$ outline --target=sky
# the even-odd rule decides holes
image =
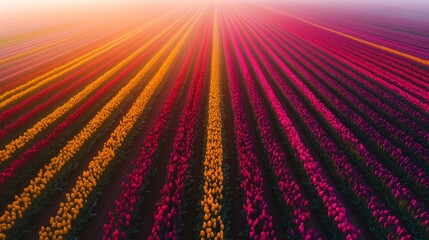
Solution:
[[[86,7],[103,4],[101,5],[122,4],[156,2],[164,1],[181,2],[197,1],[199,2],[202,0],[0,0],[0,11],[30,10],[35,9],[50,9],[62,7],[62,8],[79,7]],[[427,8],[429,13],[429,0],[280,0],[270,0],[272,1],[289,3],[332,4],[339,4],[343,5],[352,4],[360,4],[365,5],[369,4],[374,5],[399,6],[408,7],[412,6],[415,7],[423,7]],[[265,2],[262,0],[204,0],[207,1],[220,1],[229,2],[252,1],[258,1]]]

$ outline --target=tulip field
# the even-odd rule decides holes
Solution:
[[[326,8],[315,9],[305,6],[293,8],[278,4],[164,4],[96,11],[45,12],[35,16],[0,16],[0,239],[363,239],[429,239],[429,19],[347,10],[335,12]]]

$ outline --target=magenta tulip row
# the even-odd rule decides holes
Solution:
[[[303,104],[294,90],[290,88],[288,84],[281,79],[279,74],[273,67],[271,63],[258,48],[254,48],[258,55],[265,64],[264,65],[271,74],[287,97],[295,107],[297,111],[303,118],[318,142],[324,150],[332,159],[335,170],[340,176],[342,181],[348,181],[354,195],[363,201],[374,218],[379,222],[380,226],[393,231],[397,231],[395,236],[410,238],[412,237],[403,226],[399,225],[399,221],[397,217],[391,214],[390,210],[385,205],[382,200],[376,197],[375,191],[366,184],[363,178],[353,167],[345,155],[332,140],[327,134],[323,127],[315,120],[313,116]],[[279,65],[283,72],[283,74],[287,73],[291,80],[299,81],[283,62],[275,54],[270,48],[276,49],[278,53],[284,55],[279,46],[272,41],[261,31],[259,33],[263,38],[272,43],[271,48],[262,41],[258,41],[270,57]],[[300,86],[300,91],[307,88],[303,86]],[[256,35],[254,40],[261,40]],[[320,106],[315,109],[325,109]],[[334,128],[338,130],[334,125]]]
[[[322,56],[323,62],[316,57],[311,59],[328,71],[339,78],[345,83],[346,83],[356,91],[360,96],[364,96],[383,110],[388,114],[392,115],[392,118],[400,120],[402,125],[410,126],[410,128],[415,129],[420,136],[427,139],[429,135],[427,130],[422,128],[418,126],[419,122],[421,124],[428,121],[424,116],[418,114],[416,111],[409,109],[409,107],[405,106],[401,102],[401,100],[390,97],[389,96],[388,101],[384,101],[380,100],[378,96],[371,95],[369,92],[362,88],[351,80],[352,77],[360,82],[365,82],[366,80],[358,75],[343,67],[337,63],[331,63],[338,69],[340,69],[351,77],[343,77],[337,70],[326,64],[329,59]],[[396,110],[387,104],[385,102],[391,102],[401,107],[401,110],[408,110],[412,115],[417,114],[417,121],[412,121],[405,117],[402,112]],[[320,56],[320,54],[314,51],[310,53],[304,48],[301,48],[300,51],[304,51],[303,53],[309,54],[313,54],[315,56]],[[379,90],[372,89],[379,95],[386,95],[386,93]]]
[[[277,97],[258,63],[248,45],[244,42],[242,35],[238,33],[238,36],[245,51],[250,64],[255,71],[256,77],[259,81],[265,94],[269,101],[271,106],[275,112],[284,131],[297,156],[301,161],[308,177],[310,178],[310,182],[314,185],[319,196],[328,210],[328,215],[334,222],[339,231],[348,239],[357,239],[359,232],[349,221],[346,216],[346,210],[341,202],[337,198],[334,192],[334,188],[328,183],[328,180],[321,171],[319,162],[314,159],[309,150],[302,140],[297,130]],[[239,46],[237,43],[235,46]]]
[[[417,218],[423,228],[427,228],[427,212],[424,208],[424,204],[415,198],[413,198],[412,192],[400,182],[393,173],[376,160],[375,156],[370,153],[362,144],[357,145],[350,141],[350,144],[357,153],[360,154],[366,165],[368,168],[372,169],[378,180],[383,181],[382,186],[386,186],[386,190],[391,191],[397,202],[399,205],[399,202],[404,201],[408,203],[404,210],[413,218]],[[416,170],[415,180],[424,185],[426,184],[427,178],[424,172],[416,166],[407,158],[403,156],[401,165],[412,166],[413,169],[412,174]],[[291,96],[292,93],[285,91],[287,86],[283,81],[279,80],[278,83],[283,86],[282,90],[286,93],[287,96]],[[298,103],[294,102],[293,104],[299,110],[305,109],[305,107],[299,107]],[[282,61],[279,59],[274,59],[274,61],[282,65]],[[301,91],[306,87],[300,86]],[[316,109],[323,109],[319,105]],[[286,75],[291,76],[291,71]],[[307,99],[311,98],[307,94]],[[313,125],[309,123],[308,125],[312,127]],[[304,119],[309,119],[308,117],[304,117]],[[270,72],[273,72],[272,68]],[[303,73],[306,74],[305,70]],[[398,151],[395,152],[397,155]]]
[[[386,151],[390,154],[400,168],[410,176],[412,177],[415,184],[425,189],[429,188],[429,178],[425,171],[414,163],[409,157],[404,155],[401,148],[395,146],[387,139],[376,130],[359,115],[353,112],[353,115],[347,115],[353,122],[368,135]],[[420,156],[423,157],[428,155],[427,149],[422,146],[413,140],[411,136],[405,134],[374,112],[373,112],[366,106],[349,94],[347,94],[347,98],[353,98],[352,101],[365,112],[369,112],[372,119],[383,127],[387,127],[387,130],[392,133],[393,136],[398,136],[402,137],[402,141]],[[315,81],[309,74],[307,70],[299,64],[292,60],[291,60],[295,67],[308,79],[313,79],[312,84],[321,92],[326,96],[330,97],[331,102],[344,113],[351,113],[351,110],[340,100],[334,97],[331,93],[327,92],[326,88],[319,82]],[[285,73],[297,82],[296,86],[298,86],[305,94],[307,98],[312,101],[315,108],[320,110],[323,116],[327,113],[325,107],[321,105],[315,97],[309,90],[289,69]],[[338,121],[329,123],[339,132],[344,131],[346,133],[341,135],[345,138],[344,139],[349,141],[352,146],[356,147],[357,140],[355,137],[347,138],[353,135]],[[319,69],[313,68],[324,80],[328,81],[330,78]],[[307,67],[312,66],[306,60],[298,56],[299,61],[303,62]],[[335,118],[329,111],[327,116],[324,116],[327,120]],[[290,54],[283,51],[281,52],[283,56],[286,57]],[[284,65],[279,58],[274,61]],[[300,48],[300,52],[304,52],[304,50]],[[332,98],[336,99],[331,101]]]
[[[208,28],[206,31],[194,73],[191,86],[188,97],[186,101],[184,109],[180,116],[178,129],[173,141],[173,149],[169,157],[167,168],[167,175],[163,189],[162,187],[160,199],[156,202],[156,210],[154,213],[154,221],[149,239],[177,239],[180,229],[183,222],[182,218],[184,201],[185,185],[188,180],[189,162],[192,156],[195,136],[195,127],[199,115],[200,105],[205,78],[205,74],[209,64],[209,40],[211,29]]]
[[[235,54],[239,60],[240,69],[245,67],[245,63],[239,51],[239,45],[234,41],[233,47],[235,51],[233,53],[229,44],[225,44],[225,50],[228,73],[228,77],[234,115],[234,125],[235,141],[237,149],[237,158],[242,181],[240,186],[244,193],[244,199],[243,208],[248,225],[250,229],[249,236],[252,239],[276,239],[274,231],[272,228],[272,217],[267,208],[268,206],[265,198],[264,187],[264,182],[261,167],[262,163],[258,161],[255,149],[257,143],[251,135],[250,126],[244,107],[246,105],[243,98],[242,91],[239,86],[239,77],[235,71],[235,65],[232,58]],[[230,31],[223,29],[222,36],[226,37]],[[251,77],[245,74],[244,78],[248,79]],[[228,42],[225,37],[222,42]],[[226,22],[225,26],[231,25]]]
[[[131,230],[131,223],[133,218],[135,217],[136,211],[141,201],[141,193],[143,190],[143,186],[150,172],[150,169],[158,151],[159,147],[159,142],[166,131],[168,120],[171,116],[174,106],[177,101],[179,93],[185,80],[192,59],[192,55],[188,53],[183,67],[178,76],[176,82],[152,127],[150,129],[147,137],[142,144],[141,152],[139,156],[132,164],[134,167],[131,173],[127,174],[126,180],[122,182],[122,190],[119,197],[115,201],[115,206],[114,210],[109,212],[109,221],[103,225],[103,239],[124,239],[127,237],[127,233]],[[194,42],[193,47],[197,44]]]

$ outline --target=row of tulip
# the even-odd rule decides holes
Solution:
[[[30,185],[24,188],[23,193],[15,196],[15,200],[10,204],[8,204],[7,209],[0,219],[0,230],[5,232],[11,229],[15,222],[15,220],[23,217],[23,213],[30,207],[33,201],[41,196],[43,191],[49,183],[76,154],[81,149],[84,144],[98,129],[102,125],[124,100],[128,97],[130,92],[140,83],[142,78],[159,62],[172,44],[173,38],[157,52],[139,72],[139,74],[134,77],[99,111],[81,131],[71,139],[63,149],[61,149],[58,155],[51,159],[51,162],[46,165],[40,170],[35,178],[31,180]],[[137,50],[134,54],[143,52],[157,41],[173,26],[168,27]]]
[[[157,72],[145,87],[124,117],[122,119],[109,138],[104,144],[102,149],[91,161],[88,165],[88,169],[84,171],[78,178],[72,190],[66,194],[66,201],[61,203],[55,217],[50,217],[50,226],[43,226],[39,232],[39,237],[57,239],[66,236],[71,228],[71,222],[77,218],[82,210],[86,207],[90,194],[94,192],[99,184],[100,180],[114,160],[117,151],[133,128],[147,106],[150,99],[162,86],[170,67],[176,59],[189,37],[197,22],[198,18],[192,20],[191,24],[187,24],[182,27],[175,36],[170,39],[157,54],[162,55],[174,45],[174,47],[160,67]],[[136,74],[131,81],[139,81],[147,74],[147,68],[145,67]]]
[[[328,210],[328,216],[332,219],[340,233],[343,234],[346,239],[357,239],[359,232],[349,221],[346,215],[346,210],[341,202],[337,198],[333,187],[328,183],[328,179],[325,177],[320,168],[320,163],[314,159],[308,148],[303,142],[297,130],[281,104],[272,87],[269,83],[260,66],[249,47],[245,42],[244,37],[238,32],[238,38],[243,46],[247,57],[255,72],[255,74],[270,104],[277,116],[282,128],[294,150],[297,157],[301,160],[307,175],[314,186],[319,196]]]
[[[47,137],[43,138],[22,154],[19,158],[14,160],[4,169],[0,173],[0,189],[4,189],[5,187],[14,186],[17,182],[16,176],[22,175],[21,169],[27,167],[32,159],[33,159],[43,150],[51,146],[52,142],[64,133],[65,130],[69,131],[80,121],[84,121],[85,117],[90,115],[91,109],[96,110],[98,105],[103,103],[105,98],[116,91],[122,86],[123,80],[143,62],[152,55],[158,49],[160,44],[166,40],[163,39],[158,39],[155,44],[150,45],[149,47],[128,65],[108,83],[104,86],[93,96],[77,109],[56,127],[53,130]],[[9,180],[15,180],[14,184],[10,185],[8,183]],[[135,49],[139,44],[131,45],[131,49]],[[127,53],[125,48],[123,51]],[[163,37],[166,38],[168,34]]]
[[[39,53],[43,54],[48,49],[52,49],[59,48],[74,42],[78,41],[81,37],[85,37],[85,35],[95,34],[99,34],[101,29],[97,29],[97,27],[90,28],[86,27],[89,29],[80,29],[82,30],[77,29],[64,36],[60,37],[55,40],[48,41],[40,46],[35,47],[28,49],[23,50],[18,52],[10,55],[6,53],[0,59],[0,64],[4,65],[4,66],[8,67],[21,61],[25,61],[26,58],[32,58],[30,57],[36,55]]]
[[[390,107],[381,107],[387,112],[389,108],[394,109],[398,109],[396,113],[398,115],[402,115],[405,111],[407,115],[413,116],[416,120],[417,124],[424,123],[428,122],[427,118],[419,112],[414,110],[414,108],[410,106],[408,102],[405,101],[393,93],[385,90],[374,82],[368,81],[367,77],[364,73],[353,71],[349,68],[340,60],[338,63],[343,73],[347,74],[347,80],[350,82],[356,80],[358,85],[364,86],[368,91],[373,92],[376,98],[381,97],[385,98],[380,102],[386,106],[387,106],[391,103]],[[300,28],[292,26],[288,26],[289,32],[294,29],[293,33],[300,38],[303,37],[307,39],[312,42],[317,41],[310,47],[317,49],[315,53],[320,54],[320,48],[316,48],[316,44],[320,44],[324,43],[316,40],[321,38],[321,35],[310,35],[311,31],[303,31],[302,27]],[[326,54],[324,60],[334,59],[338,61],[338,59],[333,57],[334,56],[330,54]],[[278,26],[282,28],[282,22],[276,22]],[[323,39],[327,36],[323,35]]]
[[[156,41],[161,35],[157,35],[155,38],[150,40],[143,46],[128,56],[112,68],[86,86],[85,88],[68,100],[68,101],[48,115],[40,120],[27,130],[21,135],[6,145],[4,149],[0,150],[0,163],[1,163],[10,158],[14,152],[21,148],[31,140],[38,134],[51,125],[59,118],[64,115],[81,102],[88,96],[95,91],[101,86],[107,82],[112,76],[118,72],[125,66],[147,49],[151,45],[147,43],[152,43]],[[152,20],[148,25],[143,26],[142,29],[146,29],[155,24]]]
[[[258,95],[253,82],[251,81],[250,74],[243,59],[242,60],[240,65],[243,73],[246,77],[246,87],[248,90],[250,102],[254,111],[261,137],[264,144],[264,148],[267,152],[270,165],[278,182],[279,188],[282,194],[283,200],[290,209],[291,213],[294,217],[293,222],[296,228],[303,239],[318,239],[318,234],[311,225],[311,215],[308,204],[309,201],[304,197],[297,182],[291,176],[288,167],[285,163],[287,158],[286,154],[282,148],[280,142],[273,136],[273,132],[276,131],[269,121],[269,114],[262,103],[262,99]],[[234,76],[230,76],[231,81],[235,79],[234,75],[235,69],[231,67],[227,69]],[[240,26],[245,26],[246,22],[241,19],[235,19],[235,21],[239,21]],[[227,61],[231,58],[226,56]],[[227,65],[232,67],[232,63]],[[252,24],[253,28],[257,26]],[[295,235],[293,233],[288,234]]]
[[[203,196],[200,204],[203,216],[200,232],[201,237],[207,239],[223,239],[225,235],[224,219],[222,217],[223,190],[224,177],[223,164],[223,153],[222,130],[221,99],[220,76],[220,51],[219,22],[217,10],[214,15],[211,61],[209,92],[206,135],[205,152],[205,156],[203,162]],[[216,222],[216,226],[212,225]]]
[[[103,225],[103,239],[114,239],[118,237],[126,238],[128,233],[131,229],[131,222],[135,216],[138,205],[141,201],[141,194],[144,184],[147,180],[148,175],[159,148],[162,137],[165,133],[168,125],[168,120],[173,115],[174,107],[180,99],[179,94],[186,79],[187,71],[190,70],[193,53],[197,46],[197,42],[198,38],[194,38],[192,45],[192,50],[188,52],[186,59],[177,78],[174,86],[149,132],[147,137],[143,142],[141,152],[138,158],[132,162],[133,169],[131,173],[127,174],[126,180],[122,182],[122,190],[120,195],[115,202],[115,210],[109,212],[109,219],[107,223]],[[196,83],[193,81],[192,86]],[[191,90],[196,88],[191,87]]]
[[[411,218],[417,218],[420,223],[422,224],[422,228],[426,228],[427,221],[426,220],[427,214],[424,210],[423,203],[419,202],[419,200],[413,198],[411,192],[406,188],[389,172],[386,177],[389,177],[389,183],[392,184],[394,183],[401,187],[402,191],[405,191],[405,194],[396,194],[395,198],[400,196],[400,199],[396,201],[399,207],[399,202],[404,201],[410,204],[405,211],[409,213]],[[373,159],[376,157],[371,156],[367,150],[360,143],[358,146],[353,146],[356,152],[362,155],[361,157],[364,161],[368,161],[369,159]],[[393,187],[393,191],[391,188],[392,186],[388,184],[383,184],[380,186],[385,186],[386,191],[390,192],[390,191],[394,192],[397,187]],[[387,172],[382,165],[378,163],[377,167],[378,171]],[[293,105],[296,106],[298,110],[304,111],[305,107],[299,107],[298,103],[294,102]],[[286,84],[283,84],[282,90],[287,93],[286,96],[291,96],[291,93],[285,90]],[[376,179],[383,179],[384,175],[378,175]],[[314,127],[315,123],[308,123],[307,126]],[[286,52],[280,51],[281,55],[287,56]],[[275,61],[281,65],[281,60],[277,59]],[[326,144],[326,139],[324,139],[319,141]],[[305,69],[300,71],[306,75]],[[306,87],[299,86],[302,91]],[[353,116],[348,116],[352,118],[357,117],[357,115]],[[307,120],[311,118],[308,117],[303,117]],[[422,172],[419,176],[420,177],[424,176]],[[318,86],[317,89],[321,90],[322,88]],[[335,106],[342,106],[336,103]],[[279,47],[275,49],[279,52]],[[299,64],[294,64],[294,66],[299,66]],[[366,128],[364,132],[369,132]],[[425,181],[423,177],[420,181]],[[330,149],[333,147],[328,145]],[[322,109],[319,106],[318,109]],[[370,162],[376,162],[374,160]],[[270,56],[273,57],[273,55]]]
[[[209,44],[209,37],[211,33],[211,27],[207,27],[202,41],[197,62],[192,80],[192,84],[183,110],[179,120],[179,126],[176,134],[173,140],[173,147],[168,160],[167,170],[167,175],[164,186],[161,190],[161,195],[156,204],[156,209],[154,213],[154,222],[151,234],[148,239],[176,239],[180,238],[181,227],[183,224],[182,216],[183,214],[185,186],[188,180],[189,161],[193,153],[192,147],[195,139],[195,126],[198,118],[202,93],[204,84],[206,69],[208,64]],[[209,227],[216,229],[216,219],[212,219],[211,223]]]
[[[385,228],[384,232],[389,235],[389,239],[396,237],[410,239],[411,235],[404,227],[399,224],[399,220],[397,216],[393,215],[381,198],[379,199],[372,188],[366,184],[363,177],[358,173],[350,163],[345,154],[333,141],[332,139],[309,111],[307,106],[302,103],[297,94],[290,86],[297,84],[293,81],[294,75],[283,62],[273,51],[274,49],[282,56],[288,57],[276,42],[269,38],[261,30],[260,36],[265,38],[267,42],[271,43],[269,48],[258,36],[253,33],[255,40],[259,40],[261,46],[285,74],[287,71],[292,83],[288,84],[284,80],[280,78],[280,73],[274,69],[271,63],[259,49],[255,48],[258,55],[265,64],[264,65],[272,75],[278,85],[282,90],[287,98],[298,112],[316,139],[326,153],[332,160],[333,172],[339,175],[340,182],[348,182],[348,190],[352,196],[360,201],[356,203],[361,205],[361,207],[370,212],[367,216],[376,218],[378,230]],[[308,77],[304,70],[300,68],[307,79]],[[305,91],[306,87],[301,87],[297,88]],[[316,109],[324,109],[313,106]]]
[[[238,84],[238,76],[234,69],[234,63],[231,62],[233,55],[238,56],[240,68],[243,68],[244,59],[238,52],[239,44],[238,46],[235,41],[233,45],[225,44],[225,54],[228,71],[228,77],[231,95],[232,106],[234,117],[234,127],[235,143],[237,150],[237,156],[238,164],[241,180],[240,186],[244,193],[243,208],[247,222],[248,227],[250,228],[249,235],[250,239],[277,239],[276,235],[272,227],[272,218],[271,214],[268,210],[268,205],[265,198],[264,181],[261,167],[262,163],[258,161],[257,153],[255,151],[257,143],[251,134],[249,121],[244,106],[245,106],[243,96],[240,88]],[[223,42],[226,43],[225,36],[231,35],[230,30],[222,30]],[[250,75],[245,74],[243,78],[249,79]],[[226,23],[222,26],[229,26],[232,24]],[[230,48],[234,48],[234,53]]]
[[[75,32],[71,32],[70,35],[66,35],[56,40],[48,41],[41,46],[35,47],[25,50],[20,51],[14,55],[1,59],[0,60],[0,64],[4,65],[7,68],[15,68],[15,67],[35,60],[41,57],[49,55],[50,51],[55,51],[60,49],[64,49],[65,46],[71,46],[69,47],[77,46],[77,43],[83,44],[80,41],[93,35],[101,34],[109,28],[105,27],[99,26],[90,28],[84,31],[80,30],[76,30]]]
[[[73,45],[65,49],[64,48],[53,51],[48,51],[47,55],[43,55],[28,60],[22,63],[13,65],[6,68],[0,72],[0,79],[4,84],[0,88],[0,92],[6,92],[32,79],[44,74],[49,71],[66,63],[92,50],[95,46],[99,46],[114,40],[118,36],[129,32],[138,27],[136,24],[130,26],[129,24],[124,24],[119,26],[114,33],[110,33],[108,30],[98,36],[93,36],[83,43],[81,42],[77,42],[75,47],[73,43]]]
[[[380,76],[379,71],[376,65],[371,65],[359,58],[347,52],[337,48],[333,49],[329,44],[320,42],[318,40],[317,44],[331,50],[326,51],[331,55],[335,57],[340,60],[350,68],[364,74],[371,79],[384,88],[393,91],[398,95],[410,102],[414,104],[427,113],[429,113],[429,106],[427,103],[427,96],[421,95],[421,91],[419,92],[413,92],[411,93],[407,91],[413,87],[407,82],[398,86],[395,85],[399,83],[393,83],[387,80],[385,76]]]
[[[356,55],[366,59],[369,63],[378,65],[383,72],[387,71],[398,76],[396,79],[400,80],[405,81],[419,88],[428,89],[429,87],[429,82],[428,84],[429,77],[425,76],[424,70],[417,68],[408,62],[393,57],[371,48],[367,48],[363,49],[355,44],[349,44],[347,50]],[[339,47],[340,42],[338,38],[332,38],[331,43],[336,45]]]
[[[94,79],[100,72],[104,72],[112,63],[119,62],[125,55],[131,53],[125,51],[123,52],[113,51],[98,59],[97,59],[84,67],[66,77],[60,81],[49,86],[38,93],[31,96],[22,102],[4,111],[0,116],[0,125],[5,125],[5,127],[0,130],[0,139],[4,139],[12,133],[17,133],[27,123],[36,117],[40,117],[40,113],[58,105],[62,101],[64,101],[65,97],[77,92],[80,89]],[[10,121],[24,110],[39,100],[49,95],[56,93],[53,97],[32,109],[31,111],[27,112],[21,117],[10,123]],[[74,81],[72,85],[68,86],[69,81]],[[64,85],[66,88],[58,92]],[[78,77],[84,75],[75,81]]]
[[[347,67],[342,69],[348,76],[349,81],[356,80],[358,85],[364,84],[367,89],[375,94],[376,98],[381,96],[386,99],[381,102],[386,105],[391,102],[396,104],[389,105],[393,108],[399,109],[397,114],[403,114],[404,111],[411,116],[417,117],[417,124],[423,123],[428,121],[428,119],[420,114],[418,111],[413,110],[414,105],[409,106],[409,103],[392,93],[381,87],[374,82],[368,81],[368,78],[364,74],[353,71]],[[311,39],[320,39],[319,36],[309,35],[312,31],[302,31],[303,28],[298,28],[293,26],[287,26],[290,27],[290,30],[294,30],[294,32],[297,36]],[[325,54],[326,58],[324,60],[335,58],[330,54]],[[345,66],[343,62],[339,60],[339,64]],[[280,26],[282,26],[281,22],[276,23]],[[320,47],[316,49],[320,52]],[[320,42],[317,44],[321,44],[324,42]],[[312,48],[315,48],[313,44]]]
[[[358,146],[356,150],[362,156],[366,156],[365,160],[368,160],[365,163],[367,168],[373,169],[372,171],[376,172],[377,179],[385,183],[380,183],[385,188],[392,192],[395,192],[394,197],[398,205],[403,201],[407,202],[410,204],[405,208],[409,208],[404,211],[410,213],[410,219],[417,218],[424,227],[427,223],[427,214],[424,208],[424,204],[413,198],[411,193],[399,180],[392,171],[385,168],[375,157],[360,146]],[[407,172],[414,177],[414,181],[426,188],[425,175],[423,171],[417,167],[408,159],[403,155],[397,164],[400,166],[407,166],[407,169],[411,169],[411,172]],[[395,156],[401,154],[400,149],[395,151],[391,154]],[[331,50],[328,54],[334,54]],[[402,189],[399,192],[395,189]],[[362,124],[365,122],[359,122]],[[365,131],[366,133],[366,129],[364,126]],[[389,180],[385,179],[388,178]]]
[[[370,24],[360,23],[355,19],[342,26],[334,26],[343,31],[346,31],[355,36],[379,43],[379,44],[400,50],[420,57],[424,57],[424,53],[429,49],[425,43],[423,35],[419,36],[419,33],[423,33],[425,31],[423,28],[419,29],[416,28],[418,23],[410,21],[405,25],[400,27],[404,29],[412,27],[414,32],[408,31],[399,31]],[[397,59],[396,62],[411,66],[410,62],[402,61],[402,59]],[[406,20],[403,22],[389,22],[389,24],[395,24],[402,25]],[[378,50],[378,54],[386,56],[392,56]],[[371,51],[377,49],[366,47],[366,45],[363,49]]]
[[[385,92],[376,91],[376,94],[371,93],[366,89],[364,89],[358,84],[367,81],[360,76],[352,72],[338,64],[333,63],[336,68],[343,71],[348,75],[344,75],[334,68],[326,64],[330,58],[321,56],[321,60],[317,57],[307,60],[312,62],[316,62],[318,66],[324,66],[319,71],[323,69],[327,70],[326,74],[332,78],[337,78],[341,80],[339,84],[348,84],[343,86],[347,89],[352,89],[353,92],[359,93],[355,96],[360,99],[364,96],[368,99],[363,99],[366,103],[368,105],[378,112],[382,116],[395,124],[397,128],[400,128],[405,131],[412,137],[418,139],[418,141],[424,143],[428,136],[427,130],[421,128],[419,125],[424,124],[428,121],[421,115],[417,118],[419,120],[412,120],[405,116],[404,113],[408,108],[401,104],[401,100],[398,99],[388,98],[384,100],[379,99],[379,95],[386,95]],[[306,53],[310,54],[321,55],[316,51],[308,52],[308,50],[305,50]],[[416,146],[416,142],[412,143],[407,142],[407,145],[414,147]],[[396,110],[398,104],[401,109]],[[356,84],[353,79],[359,80]],[[418,112],[411,110],[413,114]],[[389,104],[390,101],[394,104]],[[382,109],[377,109],[378,107]]]
[[[381,146],[387,152],[384,154],[390,154],[400,170],[412,178],[413,182],[425,190],[428,186],[429,180],[425,172],[410,160],[410,158],[405,156],[400,148],[394,146],[385,138],[377,132],[374,129],[371,125],[367,124],[363,126],[361,125],[367,123],[364,121],[360,121],[358,125],[365,133],[371,137],[371,139]],[[298,78],[279,58],[274,55],[272,55],[278,63],[286,75],[288,75],[297,87],[302,91],[304,95],[319,112],[323,117],[341,136],[352,148],[356,149],[359,144],[358,140],[355,135],[336,118],[316,97]],[[308,74],[305,69],[301,69],[301,73],[304,75]],[[283,56],[287,56],[287,52],[282,51]],[[350,119],[354,119],[361,116],[355,116]],[[413,146],[417,144],[412,141]],[[299,64],[292,65],[299,67]],[[320,86],[316,86],[320,90]],[[423,146],[419,148],[423,150]]]
[[[428,184],[429,179],[424,171],[425,165],[419,166],[415,159],[422,159],[418,162],[424,162],[424,158],[428,155],[428,151],[425,147],[415,140],[413,136],[400,129],[392,124],[386,119],[356,98],[353,94],[334,83],[331,86],[343,92],[343,96],[353,103],[355,109],[359,109],[359,114],[350,109],[343,101],[337,98],[332,94],[318,81],[315,86],[322,94],[329,98],[333,105],[346,115],[355,125],[359,127],[366,136],[370,136],[372,141],[374,142],[383,150],[382,155],[391,159],[386,163],[393,166],[399,171],[402,176],[409,178],[412,182],[418,188],[426,189],[429,185]],[[327,82],[333,80],[317,68],[312,69]],[[299,57],[299,61],[305,64],[310,65],[306,60]],[[413,156],[413,160],[406,156],[404,150],[408,150],[407,155]],[[370,122],[363,118],[365,115]],[[301,53],[306,50],[300,49]],[[299,71],[304,73],[305,69],[303,71]]]
[[[407,75],[404,77],[399,74],[395,73],[395,69],[382,63],[385,61],[374,61],[375,59],[370,58],[366,58],[353,49],[354,47],[359,49],[360,45],[350,43],[344,48],[344,42],[340,45],[337,37],[328,35],[323,37],[331,39],[330,44],[331,46],[335,46],[336,49],[346,52],[355,58],[350,60],[359,59],[365,59],[365,62],[361,62],[361,66],[384,79],[393,85],[401,88],[405,91],[419,98],[423,99],[427,101],[428,99],[426,95],[421,87],[415,84],[411,79],[416,79],[411,76]],[[366,67],[369,63],[372,67],[370,68]],[[420,76],[420,79],[426,78],[424,76]],[[370,52],[367,53],[373,56],[374,54]],[[374,53],[377,50],[372,49]]]
[[[129,39],[148,28],[148,27],[157,23],[160,19],[154,19],[147,24],[140,27],[124,35],[79,57],[68,63],[56,68],[25,83],[15,88],[0,95],[0,109],[2,109],[8,105],[25,96],[30,93],[43,86],[54,81],[72,71],[82,66],[98,56],[110,50]]]
[[[393,133],[397,138],[398,131],[402,131],[410,137],[400,138],[406,140],[411,137],[416,139],[423,144],[425,144],[423,139],[429,137],[427,129],[423,129],[420,125],[426,121],[420,117],[415,120],[407,116],[402,112],[395,109],[395,105],[401,105],[400,100],[391,98],[387,101],[379,98],[379,94],[375,95],[352,80],[353,78],[360,80],[359,76],[349,77],[340,73],[341,66],[334,64],[333,66],[338,67],[338,70],[330,66],[323,62],[329,60],[322,58],[323,59],[316,58],[309,60],[306,60],[314,62],[316,66],[321,67],[318,72],[325,70],[324,74],[329,76],[328,80],[337,78],[340,82],[337,84],[331,84],[333,88],[335,88],[337,92],[342,92],[346,91],[349,92],[347,95],[354,98],[352,102],[357,101],[357,105],[364,101],[367,110],[366,111],[374,121],[383,121],[383,123],[377,124],[381,127],[387,128],[388,132],[393,128],[399,129]],[[417,142],[412,143],[408,142],[405,144],[415,148]],[[304,47],[303,51],[310,53]],[[380,115],[380,117],[372,117],[376,115]],[[406,110],[406,108],[401,108],[402,110]],[[391,127],[387,127],[390,125],[395,125]],[[387,104],[392,101],[391,105]],[[421,151],[420,146],[418,151]]]
[[[109,28],[99,26],[99,30],[85,34],[81,34],[79,38],[74,39],[66,44],[68,46],[65,51],[63,44],[55,47],[47,49],[38,53],[30,54],[29,56],[21,58],[4,65],[5,66],[0,72],[0,81],[10,82],[14,84],[16,80],[20,81],[21,84],[56,67],[60,65],[59,59],[64,63],[64,61],[69,61],[81,55],[94,47],[110,40],[115,36],[108,35]],[[55,62],[55,64],[46,69],[41,69],[40,66],[46,66],[48,62]],[[11,83],[11,86],[0,92],[5,92],[13,88]],[[40,69],[37,75],[35,73],[35,69]],[[15,81],[9,81],[13,78]]]

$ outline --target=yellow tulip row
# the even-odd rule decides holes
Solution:
[[[213,38],[212,55],[211,72],[208,109],[208,116],[207,137],[205,157],[203,164],[204,168],[204,185],[203,187],[204,195],[201,203],[204,213],[203,223],[201,227],[200,236],[203,239],[224,239],[224,228],[223,221],[220,214],[221,208],[221,201],[223,197],[223,157],[222,134],[221,104],[220,85],[220,77],[219,50],[220,52],[219,41],[217,13],[215,13],[213,29]]]
[[[121,36],[113,41],[103,45],[67,63],[33,79],[15,88],[0,95],[0,109],[4,108],[11,103],[19,99],[38,88],[49,83],[58,78],[63,76],[69,72],[85,64],[91,60],[104,53],[110,50],[134,36],[159,22],[165,15],[161,16],[161,17],[154,19],[148,23],[143,26],[136,29],[128,33]]]
[[[91,161],[88,166],[88,169],[79,176],[74,187],[70,192],[66,194],[66,202],[61,203],[56,216],[50,218],[50,226],[41,228],[39,235],[40,239],[61,239],[71,230],[71,222],[78,217],[80,210],[84,208],[88,197],[97,185],[100,178],[105,171],[111,161],[114,159],[116,150],[121,147],[125,139],[145,109],[150,99],[159,88],[169,70],[173,64],[190,35],[197,22],[194,17],[191,25],[183,26],[167,44],[163,47],[164,51],[177,42],[174,48],[163,63],[158,71],[150,81],[129,110],[120,122],[104,145],[102,150]],[[140,71],[135,77],[135,79],[141,79],[143,74]],[[179,34],[183,34],[178,43]]]
[[[0,150],[0,163],[1,163],[10,158],[14,152],[23,147],[27,143],[33,139],[38,134],[48,127],[54,122],[69,111],[76,106],[83,100],[116,73],[120,71],[124,67],[129,64],[132,60],[141,54],[149,47],[158,40],[164,34],[159,34],[153,38],[143,46],[136,50],[135,52],[124,59],[108,71],[91,83],[61,106],[57,108],[51,113],[39,121],[25,132],[17,138],[13,140],[8,144],[6,145],[4,149]],[[145,29],[155,25],[155,21],[153,21],[145,25]],[[165,34],[165,31],[161,32]]]
[[[134,77],[106,104],[74,138],[70,140],[64,148],[60,150],[59,154],[40,170],[35,179],[31,180],[30,185],[24,188],[23,193],[15,196],[15,200],[7,206],[7,210],[0,218],[0,239],[5,238],[5,232],[11,229],[17,219],[21,219],[24,213],[31,205],[33,201],[41,195],[47,184],[79,150],[91,136],[103,123],[126,97],[128,97],[132,89],[140,83],[142,78],[154,67],[167,52],[170,47],[172,47],[174,42],[171,40],[159,50],[139,72],[135,77]],[[170,24],[170,27],[166,28],[151,40],[139,49],[146,49],[174,26]],[[129,119],[121,121],[121,127],[123,124],[130,125]],[[149,86],[153,87],[154,83],[150,83],[145,89]],[[148,89],[143,93],[147,94]],[[109,154],[113,154],[111,151]]]

